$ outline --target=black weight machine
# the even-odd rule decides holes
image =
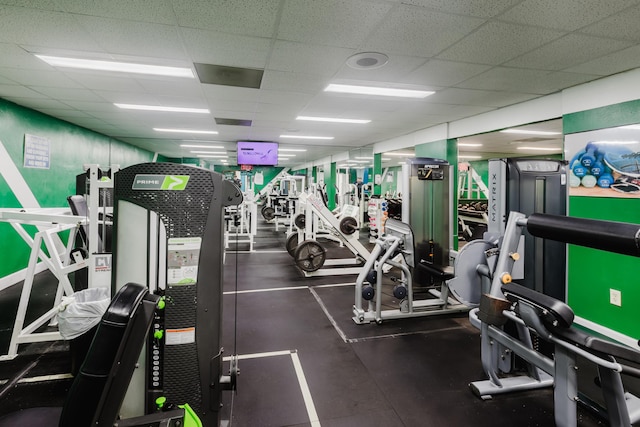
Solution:
[[[640,258],[640,225],[543,214],[533,214],[527,218],[524,214],[511,211],[494,268],[492,262],[476,267],[483,278],[483,293],[479,307],[470,311],[469,318],[472,324],[481,330],[481,353],[483,369],[489,379],[470,383],[471,390],[482,399],[489,399],[494,395],[554,386],[554,408],[556,425],[560,427],[577,425],[576,405],[580,398],[577,385],[576,358],[581,357],[596,365],[610,425],[628,427],[640,420],[640,399],[624,390],[621,374],[640,377],[640,351],[590,334],[572,326],[574,316],[571,308],[560,300],[512,282],[512,270],[519,257],[518,249],[520,237],[525,230],[535,238],[579,245]],[[534,336],[553,346],[553,357],[538,351],[532,340]],[[523,374],[513,373],[514,354],[527,363]],[[507,328],[508,323],[515,327],[515,332]]]
[[[223,175],[200,168],[170,163],[145,163],[124,168],[115,174],[114,235],[114,270],[112,286],[115,291],[129,281],[146,284],[152,293],[160,296],[160,309],[155,314],[149,339],[139,360],[120,413],[125,418],[157,413],[168,407],[187,403],[206,426],[218,426],[222,391],[234,388],[237,369],[235,357],[231,358],[229,375],[222,375],[223,351],[221,345],[224,214],[224,208],[242,203],[242,193],[232,181],[225,180]]]

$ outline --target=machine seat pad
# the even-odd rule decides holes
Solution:
[[[597,337],[579,329],[572,327],[573,328],[558,329],[553,331],[555,336],[564,340],[575,344],[593,353],[599,353],[603,355],[610,355],[617,359],[622,359],[636,364],[640,364],[640,352],[629,347],[606,339]]]
[[[564,303],[554,298],[523,286],[512,282],[507,284],[502,285],[502,290],[508,300],[515,302],[522,300],[525,302],[529,302],[547,311],[547,313],[543,318],[544,323],[554,334],[557,328],[569,328],[573,322],[574,318],[574,314],[571,308]]]
[[[452,279],[455,275],[450,268],[421,262],[416,265],[417,266],[431,276],[435,277],[440,281],[444,281]]]

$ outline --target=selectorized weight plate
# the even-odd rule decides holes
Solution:
[[[298,246],[298,234],[299,233],[295,232],[288,236],[288,237],[286,241],[286,249],[290,256],[294,257],[295,251]]]
[[[294,219],[294,223],[297,228],[301,229],[305,228],[306,220],[306,218],[304,214],[297,214]]]
[[[347,217],[342,218],[339,225],[339,228],[342,233],[346,235],[350,235],[354,233],[357,229],[357,220],[354,218],[349,216],[345,216]]]
[[[312,272],[316,271],[322,267],[326,259],[326,253],[324,248],[320,244],[313,240],[306,240],[299,244],[294,253],[294,259],[297,266],[305,272]]]
[[[269,206],[265,206],[261,211],[262,214],[264,219],[268,221],[270,221],[274,219],[275,217],[275,209]]]

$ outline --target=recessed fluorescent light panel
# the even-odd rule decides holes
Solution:
[[[483,145],[480,143],[458,143],[458,147],[480,147]]]
[[[383,154],[386,156],[413,156],[414,154],[415,153],[405,152],[390,152]]]
[[[114,103],[115,106],[122,109],[151,111],[168,112],[190,113],[201,114],[208,114],[211,112],[207,109],[196,108],[174,107],[143,105],[142,105]]]
[[[300,139],[321,140],[333,140],[334,138],[335,137],[320,136],[316,136],[296,135],[280,135],[280,138]]]
[[[185,148],[198,148],[217,149],[222,149],[225,147],[221,146],[208,145],[188,144],[181,144],[180,147]]]
[[[535,135],[560,135],[561,133],[562,132],[540,131],[531,130],[515,129],[507,129],[499,131],[502,133],[520,134]]]
[[[522,147],[517,147],[518,150],[524,150],[543,151],[561,151],[561,148],[557,147],[556,148],[552,147],[532,147],[524,146]]]
[[[181,67],[174,67],[143,64],[111,61],[88,59],[60,57],[36,54],[35,56],[52,66],[60,67],[106,71],[132,73],[176,77],[193,78],[195,77],[191,68]]]
[[[222,159],[226,159],[229,157],[226,155],[218,155],[202,154],[198,154],[197,157],[202,158],[213,158]]]
[[[193,151],[190,151],[190,153],[197,154],[203,154],[220,155],[225,155],[226,157],[227,153],[226,152],[214,151],[204,151],[197,150]]]
[[[483,157],[479,155],[459,155],[458,158],[461,159],[480,159]]]
[[[370,123],[372,120],[358,119],[334,118],[320,117],[302,116],[298,116],[295,120],[310,121],[325,122],[342,123],[363,124]]]
[[[291,149],[279,148],[278,150],[279,154],[281,152],[305,152],[308,150],[304,149]]]
[[[328,92],[345,93],[367,95],[369,95],[415,98],[424,98],[435,93],[434,91],[414,90],[378,87],[335,84],[329,84],[324,90]]]
[[[153,130],[160,132],[182,133],[203,134],[218,134],[218,131],[202,130],[178,129],[166,128],[153,128]]]
[[[361,156],[357,156],[353,158],[356,158],[354,159],[361,160],[373,160],[373,157]]]

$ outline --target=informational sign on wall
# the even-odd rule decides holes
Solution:
[[[569,166],[570,172],[570,195],[575,196],[640,198],[640,124],[565,135],[565,142],[566,158],[570,160]]]
[[[50,169],[50,141],[46,138],[28,134],[25,134],[24,147],[24,168],[31,168]]]

